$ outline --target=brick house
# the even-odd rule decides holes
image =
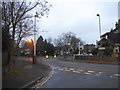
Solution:
[[[106,33],[101,36],[101,39],[103,39],[103,38],[111,40],[114,44],[114,48],[113,52],[115,53],[116,57],[120,54],[120,18],[117,23],[116,21],[115,28],[116,29],[111,29],[111,31]]]

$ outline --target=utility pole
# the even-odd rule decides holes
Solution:
[[[80,40],[79,42],[79,56],[80,54]]]

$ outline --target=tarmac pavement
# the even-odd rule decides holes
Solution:
[[[39,78],[39,79],[52,70],[51,69],[49,66],[45,65],[40,62],[37,62],[37,64],[33,65],[32,62],[24,61],[26,60],[21,60],[21,58],[17,58],[17,60],[15,60],[15,67],[18,68],[22,69],[24,72],[20,75],[16,77],[8,79],[2,79],[2,86],[3,90],[5,88],[20,88],[24,87],[25,88],[28,84],[33,82]]]

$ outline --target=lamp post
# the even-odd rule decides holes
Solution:
[[[99,28],[100,40],[101,38],[101,24],[100,15],[98,13],[97,15],[99,18]]]
[[[80,54],[80,40],[79,42],[79,56]]]
[[[36,11],[36,15],[33,17],[35,17],[34,22],[34,51],[33,60],[33,64],[36,64],[36,18],[38,17],[38,13]]]
[[[70,54],[70,50],[69,47],[71,44],[69,41],[68,46],[68,54]]]

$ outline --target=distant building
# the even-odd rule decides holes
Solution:
[[[94,44],[87,44],[83,46],[83,49],[82,53],[85,54],[91,54],[92,50],[96,47],[95,46]]]
[[[116,53],[120,53],[120,18],[117,23],[116,21],[115,28],[116,29],[111,29],[111,31],[106,33],[101,36],[101,39],[103,39],[103,38],[111,40],[114,44],[114,52]]]

